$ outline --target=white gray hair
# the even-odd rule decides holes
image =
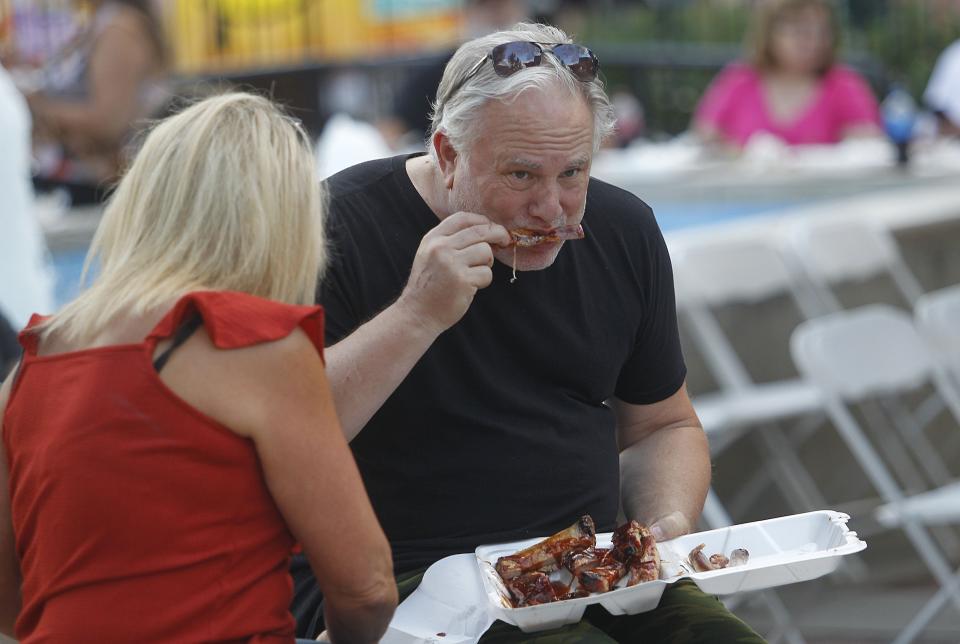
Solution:
[[[558,84],[573,94],[582,96],[591,109],[594,121],[593,146],[595,152],[607,136],[613,131],[615,123],[614,110],[599,78],[588,82],[580,81],[552,54],[546,52],[539,66],[528,68],[505,78],[496,74],[492,64],[481,63],[497,45],[514,41],[527,41],[541,43],[572,43],[571,37],[558,28],[542,24],[518,23],[508,30],[499,31],[467,42],[458,49],[447,64],[432,107],[431,122],[427,149],[436,154],[429,142],[437,131],[444,131],[455,149],[462,154],[467,154],[479,111],[490,99],[509,103],[516,99],[520,93],[532,87],[543,88]],[[479,64],[480,68],[470,79],[466,78]]]

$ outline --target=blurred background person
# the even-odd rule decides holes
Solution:
[[[123,164],[124,148],[142,119],[160,114],[170,97],[166,84],[167,54],[160,23],[149,0],[75,0],[76,9],[88,8],[89,17],[84,28],[38,70],[18,76],[32,112],[34,124],[35,184],[42,190],[60,186],[68,188],[74,204],[101,201],[106,188],[117,176]]]
[[[422,149],[430,124],[430,107],[435,98],[444,69],[454,50],[450,49],[421,67],[411,70],[407,80],[395,95],[389,115],[379,121],[377,126],[388,145],[394,150]],[[466,41],[487,33],[508,27],[528,17],[528,8],[526,0],[464,0],[462,41]]]
[[[148,138],[106,208],[87,260],[100,266],[90,287],[51,318],[35,316],[22,336],[24,359],[0,390],[0,630],[25,642],[82,639],[93,641],[294,641],[288,561],[295,542],[301,545],[326,597],[325,620],[332,641],[376,641],[386,628],[397,602],[390,549],[370,504],[334,409],[323,363],[323,311],[311,303],[324,262],[323,207],[306,133],[264,98],[238,93],[210,98],[161,123]]]
[[[938,134],[948,136],[955,136],[960,134],[960,39],[947,47],[938,57],[923,95],[924,104],[935,114]]]
[[[882,131],[877,101],[865,80],[853,70],[836,62],[839,32],[832,4],[826,0],[766,0],[757,4],[747,44],[747,59],[728,66],[710,83],[694,114],[693,129],[704,141],[742,147],[758,132],[768,133],[788,144],[834,144],[848,137],[881,135]]]
[[[0,316],[0,380],[5,379],[9,372],[13,369],[20,354],[19,346],[15,332],[5,317]]]
[[[38,310],[48,311],[53,309],[53,273],[41,228],[35,217],[32,187],[30,181],[30,115],[25,101],[4,68],[0,65],[0,194],[3,200],[3,207],[0,211],[0,380],[4,377],[19,353],[13,328],[25,327],[31,313]]]

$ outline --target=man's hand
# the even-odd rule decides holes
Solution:
[[[353,439],[403,380],[440,334],[459,320],[468,309],[477,290],[491,284],[493,256],[491,244],[510,244],[510,236],[506,229],[477,214],[458,212],[446,218],[424,236],[417,251],[406,287],[396,301],[345,338],[325,351],[326,365],[341,424],[348,441]]]
[[[651,532],[658,543],[664,541],[672,539],[690,533],[692,527],[689,519],[681,511],[675,511],[654,520],[650,527]]]
[[[407,284],[396,305],[406,311],[419,324],[431,329],[438,335],[454,324],[466,313],[478,289],[484,288],[491,283],[494,258],[491,244],[506,246],[512,243],[508,230],[477,213],[459,212],[448,217],[425,235],[417,251]]]

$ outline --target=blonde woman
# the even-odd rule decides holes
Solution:
[[[310,304],[324,258],[321,225],[322,203],[305,134],[267,100],[242,93],[210,98],[161,123],[151,134],[106,209],[86,264],[100,263],[92,286],[52,318],[35,317],[21,336],[25,358],[0,391],[3,416],[0,477],[0,630],[25,641],[294,641],[287,564],[295,541],[301,545],[325,593],[328,634],[332,641],[377,641],[397,605],[390,550],[370,505],[334,411],[322,360],[322,310]]]
[[[694,117],[694,129],[705,142],[717,142],[743,148],[757,132],[764,132],[792,145],[837,143],[848,137],[881,135],[878,104],[869,86],[859,74],[835,61],[839,36],[833,6],[828,0],[762,0],[753,12],[754,23],[747,45],[747,60],[731,64],[714,79],[701,101]]]

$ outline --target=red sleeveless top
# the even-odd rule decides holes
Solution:
[[[263,480],[254,445],[184,402],[162,383],[151,362],[156,343],[172,335],[185,317],[198,310],[216,348],[228,350],[284,338],[299,326],[308,334],[322,358],[323,318],[320,307],[292,306],[234,292],[197,292],[184,296],[142,343],[108,346],[38,357],[36,336],[27,329],[20,335],[25,354],[2,424],[10,476],[11,511],[22,574],[22,606],[15,633],[22,642],[96,641],[101,642],[293,641],[295,625],[288,606],[293,592],[287,564],[294,542]]]

